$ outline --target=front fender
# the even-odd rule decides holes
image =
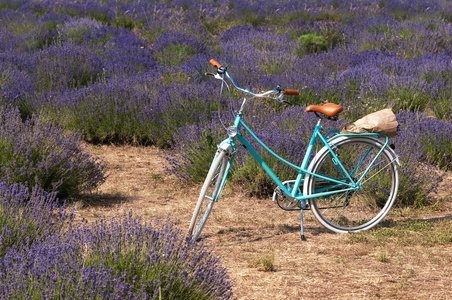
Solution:
[[[230,155],[236,152],[236,146],[234,140],[230,138],[228,138],[224,140],[217,146],[219,152],[220,151],[225,151]]]

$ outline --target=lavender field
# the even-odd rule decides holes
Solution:
[[[2,223],[11,204],[34,206],[37,193],[53,204],[56,200],[74,197],[99,186],[106,178],[105,164],[84,150],[82,142],[145,145],[154,145],[166,150],[167,171],[181,178],[181,183],[203,181],[217,144],[225,135],[217,111],[221,108],[223,123],[231,120],[230,109],[236,109],[241,95],[235,93],[219,95],[219,84],[203,74],[213,70],[208,62],[212,57],[226,66],[239,85],[257,91],[271,89],[277,85],[300,90],[300,95],[291,99],[292,107],[259,100],[248,105],[244,118],[257,135],[276,152],[295,163],[299,163],[316,121],[316,117],[303,111],[307,105],[333,102],[345,107],[339,122],[326,122],[326,129],[337,129],[369,113],[385,108],[392,108],[401,124],[398,133],[392,140],[401,159],[399,196],[395,205],[421,207],[428,205],[445,173],[452,169],[452,3],[445,0],[318,1],[268,0],[193,1],[85,0],[0,0],[0,177],[2,196],[0,224],[14,224],[14,219]],[[140,252],[148,246],[139,244],[131,256],[122,256],[116,245],[100,242],[87,261],[92,271],[77,268],[87,260],[71,261],[63,255],[43,266],[25,262],[32,256],[23,257],[24,248],[30,249],[27,255],[44,255],[50,246],[65,243],[83,256],[83,245],[75,243],[76,239],[91,242],[92,236],[104,231],[114,235],[115,225],[151,239],[150,226],[144,233],[132,226],[129,219],[124,218],[111,225],[101,224],[65,235],[55,231],[47,240],[43,235],[3,248],[5,236],[0,239],[0,292],[18,291],[16,297],[29,298],[34,287],[51,286],[40,298],[47,299],[54,293],[79,297],[84,289],[74,278],[40,278],[36,268],[57,268],[61,263],[83,278],[98,278],[99,298],[103,295],[145,295],[156,298],[162,293],[152,271],[134,270],[142,282],[133,287],[131,275],[124,275],[119,283],[101,281],[114,275],[131,272],[130,260],[138,259],[143,262],[154,259]],[[250,157],[239,151],[230,177],[232,184],[241,184],[249,195],[266,197],[273,192],[274,186]],[[191,257],[202,270],[191,284],[209,278],[220,287],[218,291],[207,285],[195,289],[207,297],[230,296],[230,282],[206,273],[223,274],[224,270],[215,262],[199,260]],[[290,179],[292,174],[263,153],[282,180]],[[4,270],[21,265],[29,276],[13,276]],[[111,255],[103,260],[98,259],[106,248]],[[182,239],[180,245],[195,252],[196,245],[183,245]],[[40,218],[33,215],[31,224],[40,224]],[[157,265],[172,274],[163,262]],[[182,289],[190,283],[179,281]],[[153,284],[145,285],[146,278]]]

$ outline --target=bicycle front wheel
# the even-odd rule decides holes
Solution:
[[[322,196],[310,200],[312,211],[321,224],[333,231],[340,233],[346,233],[370,229],[383,219],[387,215],[395,200],[399,182],[395,154],[386,148],[378,155],[383,146],[381,141],[366,137],[343,137],[329,144],[354,182],[359,182],[360,187],[356,189]],[[311,167],[311,172],[351,184],[350,180],[339,166],[329,150],[325,146],[313,161]],[[309,174],[305,180],[307,194],[325,193],[347,189],[347,186],[329,181]]]
[[[188,233],[188,236],[194,240],[198,239],[201,233],[215,203],[222,189],[223,178],[227,175],[226,172],[228,164],[228,158],[226,150],[221,150],[215,157],[213,161],[201,190],[191,221]]]

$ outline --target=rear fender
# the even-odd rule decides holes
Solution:
[[[386,152],[391,159],[391,160],[396,161],[396,163],[400,166],[401,166],[400,159],[399,161],[399,156],[395,153],[394,149],[392,149],[390,145],[386,145],[383,151],[387,151]],[[349,135],[347,136],[339,135],[336,137],[332,138],[328,141],[330,145],[331,146],[338,143],[342,141],[348,137],[350,137]],[[370,138],[373,140],[382,147],[384,147],[385,143],[383,141],[376,138]],[[355,136],[360,137],[358,134]]]

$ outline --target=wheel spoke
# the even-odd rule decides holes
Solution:
[[[375,176],[382,171],[386,169],[394,162],[395,162],[395,159],[394,159],[388,163],[382,168],[377,171],[378,172],[374,174],[369,178],[362,182],[362,184],[364,184]],[[382,162],[378,164],[384,163]]]

